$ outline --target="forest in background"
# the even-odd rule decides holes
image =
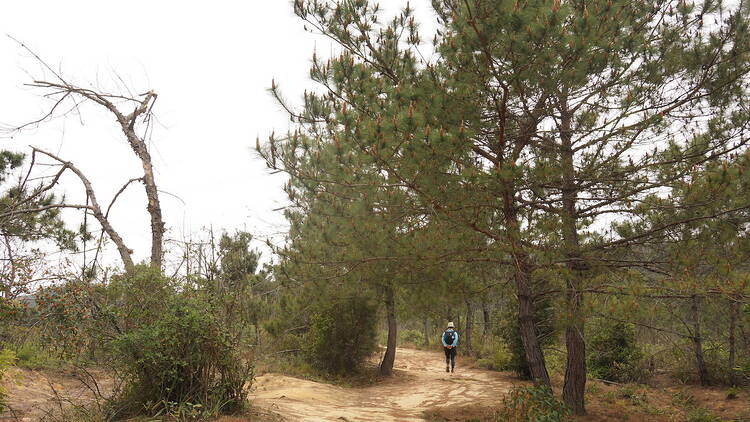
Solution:
[[[370,0],[295,0],[293,9],[308,31],[328,37],[340,51],[331,59],[312,55],[311,85],[300,108],[289,105],[275,80],[269,91],[289,114],[292,129],[255,145],[270,171],[287,173],[289,236],[265,266],[249,232],[204,233],[200,239],[165,241],[159,191],[147,141],[157,95],[153,90],[137,95],[105,92],[77,84],[47,66],[50,79],[31,83],[51,102],[47,114],[7,133],[18,133],[69,113],[71,105],[88,102],[107,112],[142,165],[143,176],[129,180],[104,204],[74,159],[35,148],[25,155],[7,151],[0,154],[2,261],[2,369],[12,364],[109,368],[116,385],[97,402],[96,418],[114,420],[150,415],[180,419],[200,419],[244,410],[254,371],[275,371],[340,381],[371,370],[366,362],[384,346],[376,373],[392,377],[398,344],[435,348],[447,321],[455,322],[461,335],[460,352],[488,370],[512,371],[535,386],[516,390],[494,420],[556,420],[585,415],[593,379],[622,385],[666,377],[676,383],[725,386],[734,397],[750,385],[750,152],[748,148],[750,47],[748,5],[708,1],[433,0],[439,31],[430,43],[422,39],[411,7],[388,19]],[[121,192],[142,186],[152,245],[148,262],[135,262],[123,236],[108,218]],[[76,204],[55,193],[60,176],[73,173],[86,191],[86,203]],[[51,267],[44,253],[52,245],[84,260]],[[80,211],[85,224],[74,228],[66,225],[61,213],[65,208]],[[105,248],[116,252],[121,265],[107,267],[99,256]],[[58,172],[39,180],[34,171],[51,164]]]

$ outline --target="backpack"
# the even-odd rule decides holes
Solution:
[[[443,340],[446,344],[451,345],[452,345],[455,340],[455,331],[445,331],[443,335]]]

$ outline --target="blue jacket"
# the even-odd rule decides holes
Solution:
[[[454,333],[454,338],[453,342],[450,346],[454,347],[458,345],[458,340],[459,336],[457,332],[453,329],[452,328],[448,328],[445,332],[449,332],[449,331]],[[445,331],[441,336],[441,341],[444,347],[449,346],[449,345],[450,344],[446,344],[444,337]]]

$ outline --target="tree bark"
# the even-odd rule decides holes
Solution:
[[[110,108],[117,117],[122,130],[135,154],[141,161],[144,173],[143,182],[147,197],[147,211],[150,217],[152,241],[150,258],[152,266],[161,268],[163,256],[163,238],[165,230],[157,186],[155,180],[151,157],[145,142],[135,131],[135,123],[140,116],[147,112],[156,99],[156,93],[148,91],[141,102],[131,114],[124,116],[115,108]]]
[[[709,385],[710,381],[709,376],[705,362],[702,346],[702,339],[700,321],[700,299],[697,294],[692,296],[691,309],[691,314],[693,325],[693,342],[696,361],[696,368],[701,385]]]
[[[425,346],[429,346],[430,342],[429,318],[424,318],[423,323],[424,344]]]
[[[482,304],[483,320],[484,325],[483,328],[483,336],[487,336],[490,332],[490,313],[487,304],[483,302]]]
[[[384,296],[388,328],[388,332],[386,350],[379,369],[380,375],[388,376],[392,374],[395,359],[397,338],[397,322],[395,312],[395,305],[394,292],[392,286],[386,286]]]
[[[543,351],[538,338],[534,318],[534,306],[531,285],[531,265],[527,254],[521,244],[520,228],[517,215],[512,196],[513,186],[506,180],[502,194],[503,198],[503,213],[507,239],[510,245],[512,258],[514,263],[514,279],[518,301],[518,317],[519,331],[529,367],[532,380],[537,384],[551,387],[549,375],[546,368]]]
[[[728,359],[729,375],[729,381],[733,386],[737,384],[736,361],[736,331],[737,319],[739,308],[739,304],[736,300],[732,300],[730,304],[729,338],[728,340],[729,344],[729,355]]]
[[[473,333],[473,307],[470,301],[466,300],[466,326],[463,344],[464,352],[467,356],[473,353],[473,347],[472,343]]]
[[[750,350],[750,336],[746,333],[742,318],[738,318],[737,323],[737,331],[739,332],[741,340],[742,340],[742,346],[743,350]]]
[[[518,305],[518,317],[519,331],[524,348],[532,379],[535,383],[547,386],[551,386],[550,380],[546,367],[543,352],[540,344],[538,340],[535,324],[533,317],[534,313],[534,305],[530,289],[525,281],[523,280],[517,283]]]
[[[585,344],[582,332],[576,324],[572,324],[566,328],[566,347],[567,351],[566,368],[563,390],[563,398],[567,405],[570,406],[576,415],[583,415],[586,413],[585,408],[585,389],[586,377]]]
[[[576,177],[573,158],[571,123],[572,116],[567,107],[567,100],[563,97],[560,104],[561,119],[560,128],[561,137],[560,152],[560,157],[562,180],[561,187],[562,205],[561,212],[562,232],[568,263],[569,272],[566,289],[566,304],[569,317],[568,324],[566,328],[566,348],[567,352],[565,376],[563,390],[563,399],[576,415],[585,415],[585,395],[586,374],[585,343],[583,335],[584,325],[584,319],[581,310],[581,296],[582,284],[587,266],[582,255],[577,228],[578,216],[576,206],[576,199],[578,195],[578,188],[575,182]]]

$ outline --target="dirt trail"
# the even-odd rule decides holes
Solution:
[[[440,353],[398,348],[395,367],[398,375],[394,379],[363,388],[345,388],[274,374],[263,375],[257,378],[251,396],[254,405],[277,413],[292,421],[422,421],[421,415],[424,410],[438,406],[460,406],[472,404],[496,405],[504,394],[513,386],[513,380],[505,374],[477,369],[463,368],[459,357],[455,374],[445,373],[444,355]]]

